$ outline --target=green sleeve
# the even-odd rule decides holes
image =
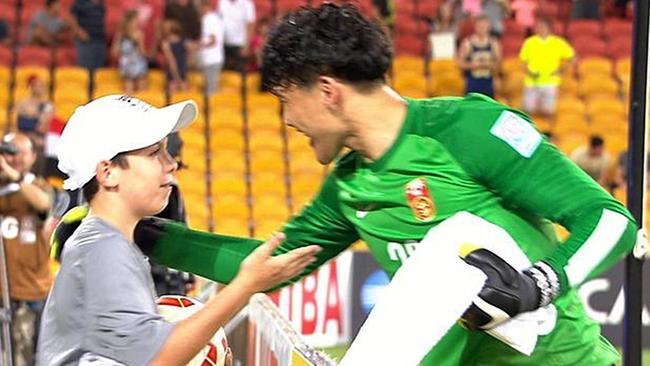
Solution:
[[[236,275],[242,262],[262,241],[253,239],[232,237],[189,229],[181,224],[167,222],[164,227],[152,250],[152,259],[157,263],[186,272],[190,272],[221,283],[229,283]],[[343,216],[338,205],[337,193],[334,178],[330,176],[312,203],[305,208],[302,213],[290,220],[282,230],[287,237],[275,254],[284,253],[296,248],[313,244],[319,245],[324,249],[317,255],[317,262],[313,263],[301,276],[292,280],[292,282],[313,271],[328,260],[336,256],[358,238],[355,229]]]
[[[507,141],[494,133],[495,126],[504,114],[513,113],[515,118],[529,125],[530,119],[525,114],[492,101],[487,101],[459,111],[448,134],[450,142],[446,144],[458,161],[471,176],[503,198],[504,204],[522,209],[560,224],[570,232],[570,236],[562,243],[544,260],[560,275],[561,293],[594,277],[612,266],[634,247],[636,235],[636,223],[623,205],[606,192],[584,172],[538,134],[536,140],[533,135],[527,135],[540,144],[533,149],[526,150],[526,141]]]

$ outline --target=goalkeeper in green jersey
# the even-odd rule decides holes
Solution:
[[[316,243],[324,249],[306,272],[312,271],[359,239],[364,240],[380,265],[391,277],[400,267],[405,254],[432,228],[460,211],[467,211],[505,229],[534,265],[519,273],[494,254],[482,248],[466,255],[463,260],[485,272],[487,280],[477,299],[458,322],[421,362],[425,365],[509,365],[606,366],[614,364],[620,356],[600,334],[599,326],[587,316],[575,288],[613,265],[633,248],[637,227],[627,210],[549,143],[537,131],[527,115],[480,95],[418,100],[400,97],[387,84],[385,78],[393,59],[392,45],[380,26],[364,19],[353,6],[328,4],[315,8],[305,8],[286,16],[272,29],[263,52],[262,78],[265,86],[282,100],[284,122],[308,136],[320,163],[330,164],[346,146],[351,151],[340,157],[314,200],[281,230],[287,235],[278,252]],[[134,239],[156,262],[227,283],[234,277],[241,262],[261,241],[193,231],[170,222],[149,219],[139,222]],[[553,330],[541,337],[529,358],[483,332],[514,316],[551,304],[557,308],[557,318]],[[551,223],[562,224],[571,233],[567,240],[559,242]],[[60,243],[70,230],[64,225],[57,230]]]

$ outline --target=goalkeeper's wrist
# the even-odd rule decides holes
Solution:
[[[523,273],[532,278],[539,292],[539,302],[538,307],[545,307],[554,301],[558,296],[560,292],[560,283],[558,275],[549,265],[542,261],[539,261],[525,271]]]

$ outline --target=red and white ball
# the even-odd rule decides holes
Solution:
[[[197,300],[189,297],[177,295],[166,295],[158,298],[157,303],[158,310],[165,320],[173,323],[187,318],[195,313],[204,306]],[[186,366],[224,366],[225,362],[226,352],[228,345],[224,329],[220,328],[211,339],[207,346],[202,349]]]

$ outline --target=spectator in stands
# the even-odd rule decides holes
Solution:
[[[538,6],[537,0],[513,0],[510,5],[512,11],[513,11],[515,20],[518,24],[525,28],[527,32],[527,36],[533,35],[532,34],[536,19],[536,13]]]
[[[148,65],[144,42],[144,34],[138,21],[138,13],[134,10],[128,10],[125,14],[119,29],[116,33],[112,45],[112,54],[118,58],[118,63],[121,75],[124,81],[126,94],[130,94],[146,88]]]
[[[550,19],[540,18],[536,26],[536,34],[526,39],[520,51],[519,57],[523,64],[526,73],[525,84],[522,106],[524,111],[530,114],[534,114],[540,112],[548,116],[554,114],[557,99],[558,87],[561,82],[561,76],[565,70],[573,67],[575,52],[566,40],[561,37],[552,34],[552,23]]]
[[[28,80],[29,94],[23,99],[16,104],[12,113],[12,121],[15,129],[31,138],[38,158],[34,167],[39,176],[44,174],[44,162],[43,158],[44,144],[44,137],[48,129],[49,122],[52,117],[54,112],[54,108],[49,98],[47,88],[43,80],[35,75],[29,75]]]
[[[260,69],[262,52],[269,28],[269,21],[266,17],[261,19],[256,23],[255,30],[250,42],[250,50],[251,56],[249,57],[248,68],[248,72],[256,72]]]
[[[607,171],[610,161],[610,155],[605,151],[604,140],[600,135],[593,135],[590,139],[589,145],[579,147],[571,153],[571,159],[590,176],[596,181],[604,187],[606,186]]]
[[[394,0],[373,0],[372,3],[374,15],[377,19],[381,19],[384,23],[384,25],[391,29],[394,27],[395,17],[395,5]]]
[[[454,16],[454,10],[458,5],[452,2],[446,2],[439,5],[434,18],[431,23],[431,29],[430,40],[432,51],[433,59],[447,59],[455,57],[458,37],[458,23]]]
[[[9,41],[9,28],[7,20],[5,19],[0,18],[0,44],[8,45]]]
[[[58,44],[62,39],[65,34],[67,26],[65,21],[60,14],[60,0],[46,0],[45,4],[45,8],[36,12],[30,21],[25,39],[26,43],[42,46],[53,46]]]
[[[245,58],[250,55],[249,49],[250,45],[250,38],[253,33],[253,29],[255,20],[255,8],[254,3],[250,0],[219,0],[218,11],[225,24],[225,68],[230,70],[243,71],[245,64]]]
[[[154,7],[148,0],[134,0],[127,4],[126,9],[136,11],[137,15],[139,29],[143,30],[145,41],[145,48],[148,52],[152,50],[154,40],[156,23],[159,16],[158,11],[163,10]]]
[[[494,96],[494,90],[493,75],[498,71],[501,58],[501,50],[498,40],[490,36],[490,20],[487,16],[481,15],[475,19],[475,33],[464,39],[460,47],[458,55],[458,61],[460,68],[464,71],[465,77],[466,93],[474,92],[483,94],[492,97]]]
[[[49,239],[43,236],[41,230],[52,206],[54,192],[43,178],[32,173],[31,169],[36,159],[36,152],[28,136],[21,133],[12,133],[4,136],[2,143],[14,145],[15,154],[0,154],[0,183],[2,199],[0,199],[0,217],[2,217],[2,232],[7,263],[11,308],[11,332],[13,347],[14,365],[33,365],[41,315],[45,301],[53,280],[49,263]]]
[[[76,37],[75,43],[77,52],[78,65],[92,71],[97,68],[104,66],[106,61],[107,45],[105,26],[105,10],[104,0],[75,0],[70,10],[72,17],[69,18],[69,22]]]
[[[600,19],[600,0],[573,0],[572,3],[573,3],[571,15],[573,19]]]
[[[165,7],[164,18],[167,21],[174,21],[181,27],[181,36],[185,39],[191,42],[198,42],[201,36],[201,22],[199,12],[195,6],[193,1],[189,0],[170,0]]]
[[[205,93],[209,95],[215,93],[218,89],[221,70],[224,62],[224,29],[223,22],[219,15],[213,11],[209,0],[200,0],[198,5],[201,16],[201,22],[202,36],[200,41],[198,58],[204,77]]]
[[[509,0],[482,0],[482,14],[486,16],[490,21],[490,31],[493,36],[500,38],[504,31],[503,19],[507,18],[510,13],[510,7]]]
[[[177,22],[168,20],[163,23],[163,37],[161,47],[165,59],[167,70],[167,79],[170,92],[177,92],[187,90],[187,81],[188,51],[189,47],[185,40],[181,26]]]

